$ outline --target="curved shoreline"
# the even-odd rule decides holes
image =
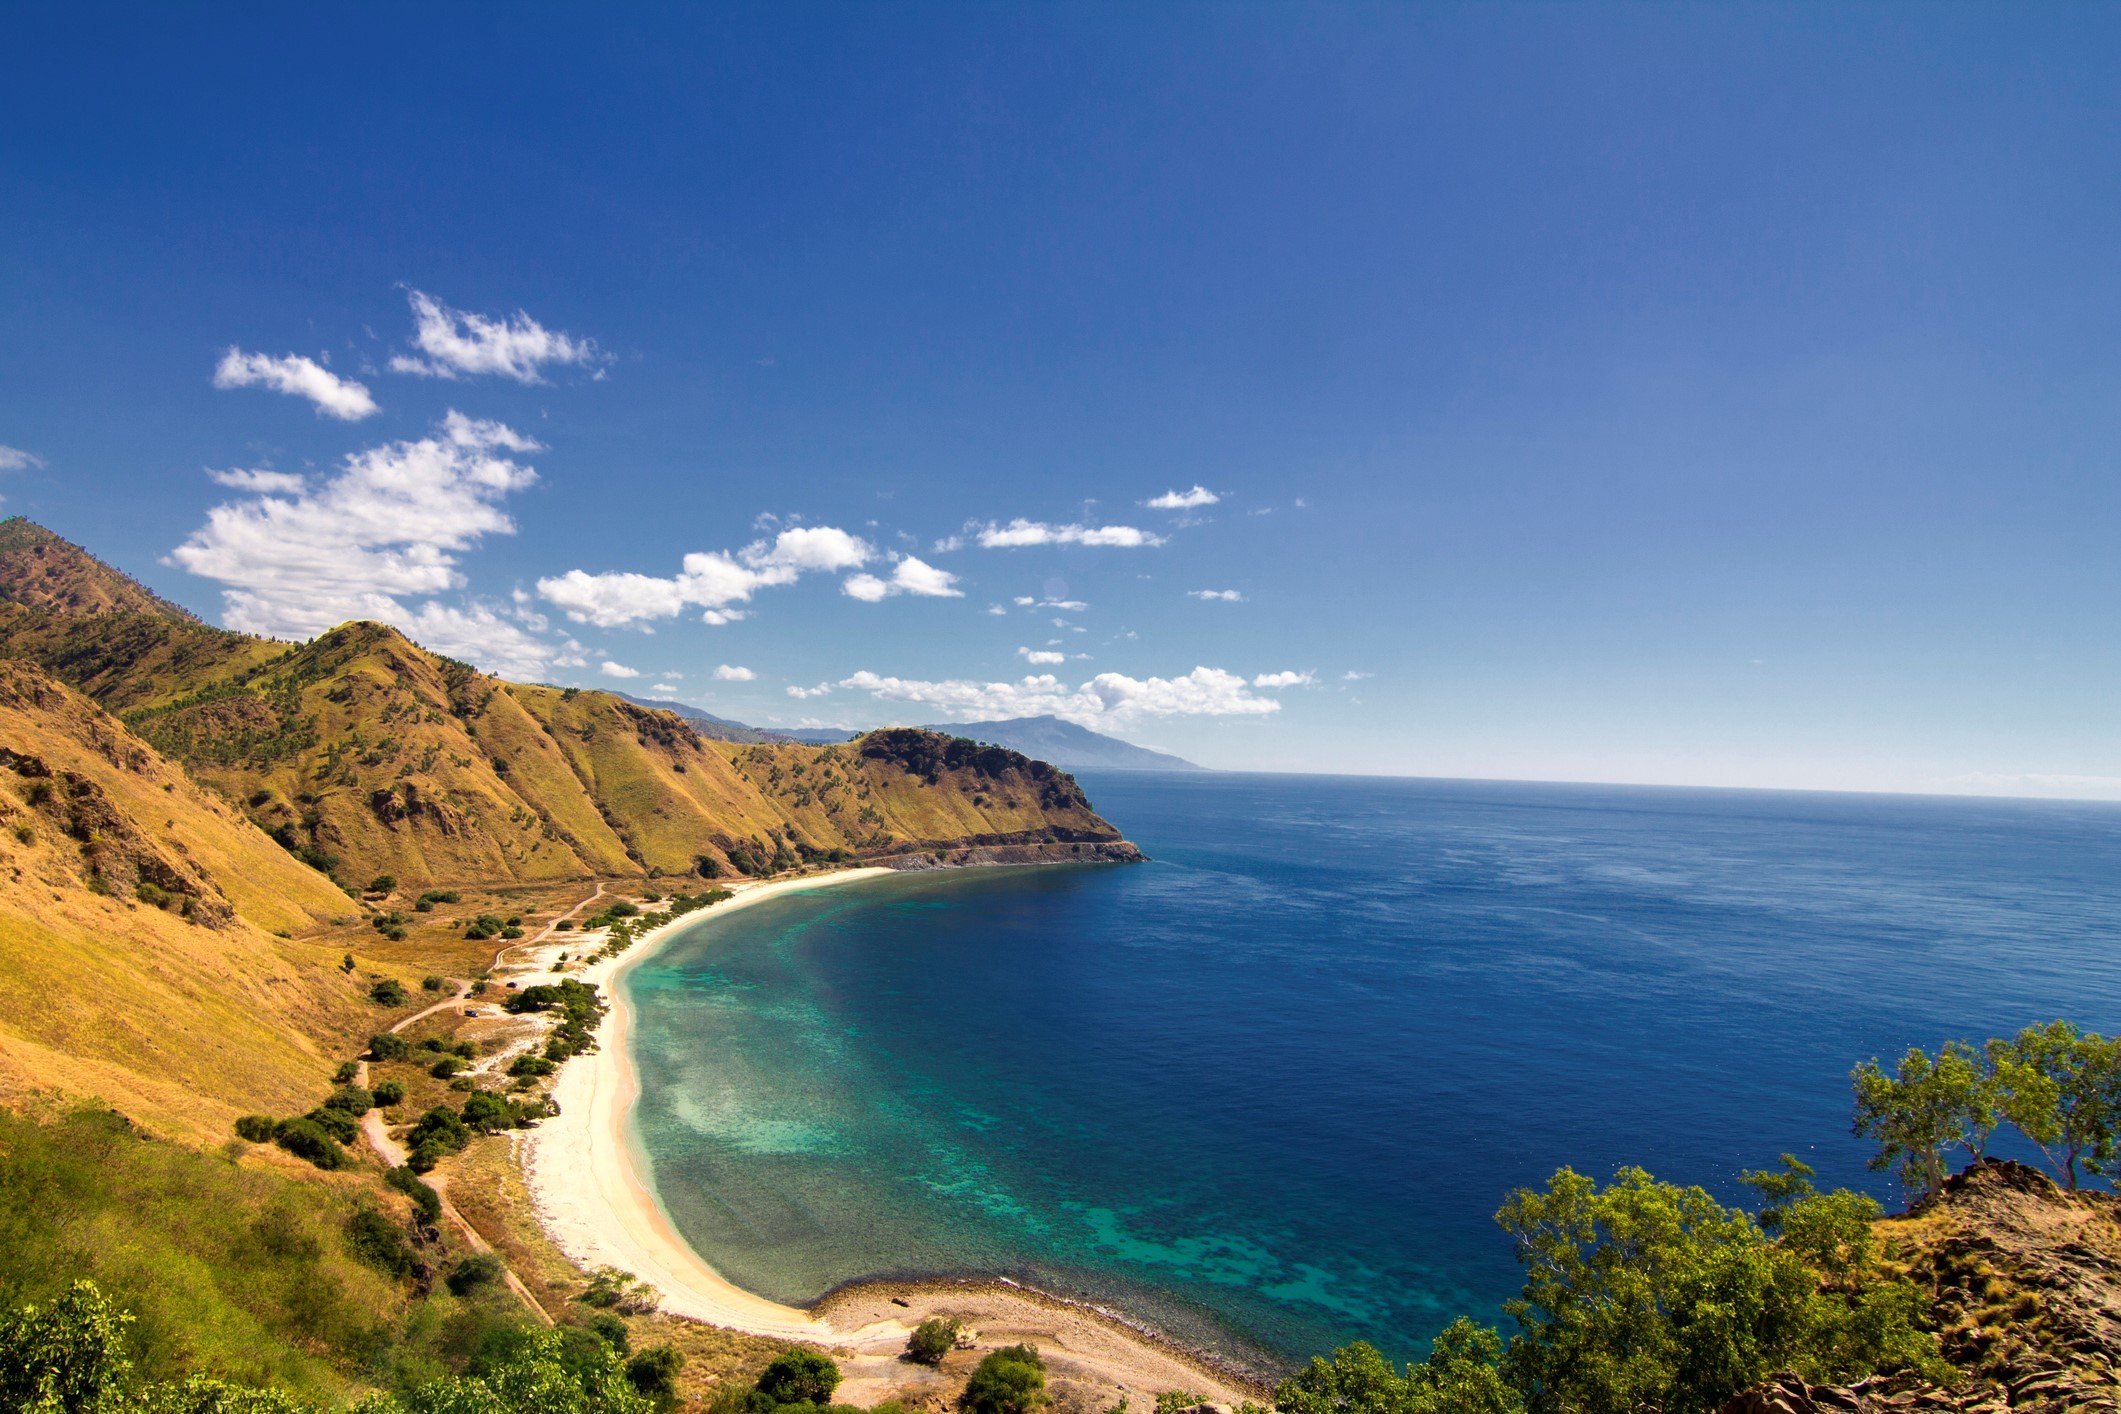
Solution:
[[[664,1212],[628,1122],[639,1090],[630,1050],[631,1008],[618,981],[681,929],[778,896],[888,875],[888,868],[864,868],[752,885],[704,911],[685,915],[649,930],[618,956],[592,963],[575,976],[600,987],[610,1008],[598,1030],[598,1049],[564,1064],[551,1092],[561,1112],[533,1130],[526,1169],[539,1219],[567,1255],[585,1267],[615,1266],[657,1286],[669,1313],[766,1335],[829,1343],[835,1333],[807,1312],[749,1293],[723,1277],[691,1248]]]
[[[1194,1389],[1223,1404],[1258,1398],[1268,1389],[1260,1373],[1185,1344],[1119,1312],[998,1277],[866,1278],[834,1288],[808,1310],[775,1302],[735,1286],[694,1250],[673,1224],[658,1197],[630,1121],[639,1085],[630,1049],[631,1007],[618,980],[657,951],[673,934],[693,924],[784,895],[882,877],[898,871],[868,867],[739,886],[731,899],[650,929],[621,954],[568,974],[603,989],[609,1008],[598,1033],[598,1049],[564,1063],[551,1091],[561,1111],[529,1132],[523,1164],[537,1219],[564,1253],[583,1268],[617,1267],[658,1288],[668,1313],[750,1333],[817,1344],[856,1361],[849,1375],[868,1385],[921,1377],[895,1361],[906,1335],[922,1317],[941,1312],[972,1315],[991,1329],[1043,1336],[1060,1344],[1064,1367],[1107,1387],[1152,1398],[1168,1389]]]

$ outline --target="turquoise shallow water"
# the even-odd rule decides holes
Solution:
[[[1405,1356],[1460,1310],[1492,1318],[1517,1272],[1491,1214],[1506,1191],[1568,1163],[1599,1174],[1627,1161],[1737,1197],[1733,1175],[1786,1149],[1808,1155],[1831,1180],[1881,1188],[1847,1130],[1846,1071],[1856,1059],[2065,1014],[2110,1031],[2121,995],[2121,810],[2099,806],[1324,778],[1086,777],[1093,801],[1156,858],[1150,865],[941,872],[800,895],[698,924],[628,975],[642,1088],[637,1127],[673,1221],[710,1261],[746,1288],[796,1303],[863,1276],[999,1272],[1127,1307],[1182,1336],[1235,1353],[1284,1361],[1361,1336]]]

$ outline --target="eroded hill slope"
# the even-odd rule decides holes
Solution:
[[[308,1104],[331,1069],[320,1038],[353,1032],[362,1022],[361,981],[344,973],[325,949],[274,935],[309,931],[351,905],[327,880],[291,857],[234,808],[79,694],[25,663],[0,661],[0,974],[0,1093],[97,1095],[158,1128],[217,1138],[239,1112]]]

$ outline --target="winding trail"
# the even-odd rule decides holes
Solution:
[[[360,1128],[369,1146],[391,1169],[405,1165],[408,1153],[391,1136],[379,1110],[372,1109],[361,1117]],[[488,1254],[494,1250],[449,1200],[447,1176],[436,1170],[425,1177],[440,1198],[442,1214],[475,1251]],[[506,944],[496,952],[491,968],[498,968],[509,951],[549,940],[562,920],[569,920],[604,896],[607,887],[600,881],[593,892],[545,925],[535,937]],[[398,1020],[389,1027],[389,1034],[398,1034],[422,1020],[447,1010],[461,1014],[471,991],[471,982],[460,982],[454,995]],[[504,1279],[510,1291],[549,1327],[555,1320],[512,1270],[503,1265]],[[366,1088],[370,1079],[369,1061],[362,1059],[356,1062],[356,1083]]]

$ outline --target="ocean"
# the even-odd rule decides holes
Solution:
[[[1602,1178],[1627,1163],[1738,1200],[1737,1173],[1794,1151],[1830,1181],[1894,1197],[1849,1131],[1849,1067],[1863,1059],[2064,1016],[2101,1031],[2121,1026],[2121,808],[2084,804],[1442,781],[1211,774],[1084,776],[1093,803],[1153,857],[1147,865],[938,871],[792,896],[691,927],[627,976],[643,1087],[635,1130],[671,1219],[706,1258],[743,1287],[797,1304],[864,1277],[983,1272],[1116,1306],[1186,1340],[1261,1366],[1281,1366],[1358,1338],[1405,1359],[1457,1313],[1497,1320],[1519,1272],[1492,1214],[1508,1192],[1567,1165]]]

